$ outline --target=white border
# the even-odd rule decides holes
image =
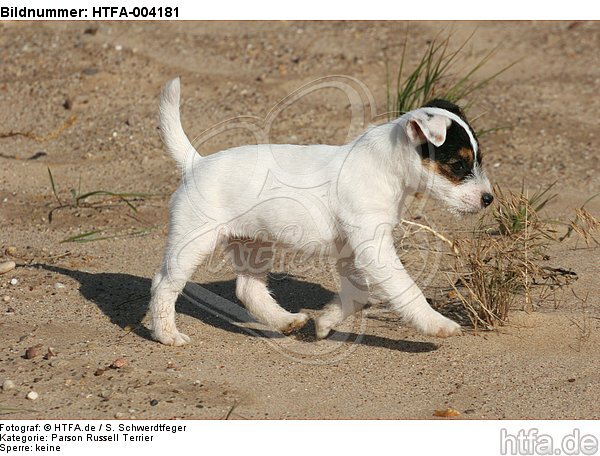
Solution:
[[[280,0],[238,0],[216,1],[178,0],[112,0],[84,1],[62,0],[53,1],[29,0],[15,0],[3,2],[1,6],[10,6],[36,8],[88,8],[104,6],[133,7],[151,6],[160,7],[179,7],[179,20],[442,20],[446,21],[467,20],[589,20],[600,19],[600,4],[589,0],[572,0],[568,2],[553,0],[542,2],[528,2],[520,0],[498,0],[492,1],[470,0],[427,0],[427,2],[394,0],[346,1],[303,0],[299,2],[287,2]]]
[[[98,420],[76,421],[2,421],[2,434],[16,434],[6,431],[6,424],[39,426],[39,432],[26,432],[21,435],[45,435],[47,444],[60,445],[60,451],[52,454],[80,456],[159,455],[178,453],[194,455],[299,456],[327,454],[345,456],[388,455],[449,456],[453,455],[472,456],[511,454],[546,454],[538,451],[544,435],[552,440],[553,454],[598,454],[600,431],[597,421],[476,421],[449,419],[423,421],[187,421],[116,421]],[[184,432],[139,432],[125,431],[130,435],[152,437],[152,441],[138,442],[125,441],[123,433],[117,431],[118,425],[153,426],[158,424],[187,427]],[[595,440],[596,452],[575,452],[563,451],[575,442],[574,435],[582,442],[586,437],[588,445]],[[86,442],[86,434],[111,436],[119,433],[119,442]],[[50,441],[51,434],[74,436],[81,435],[85,441],[61,443]],[[37,454],[30,452],[11,452],[10,455],[21,455]],[[95,432],[86,431],[85,426],[95,426]],[[14,445],[19,443],[4,441],[0,443]],[[78,430],[68,427],[78,425]],[[113,428],[107,431],[107,424]]]

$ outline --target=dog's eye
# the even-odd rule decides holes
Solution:
[[[450,164],[453,172],[458,173],[463,173],[468,171],[468,169],[467,164],[463,161],[458,161]]]

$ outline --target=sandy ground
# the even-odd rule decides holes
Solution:
[[[493,333],[472,333],[445,340],[424,337],[401,325],[396,317],[376,308],[344,324],[331,340],[314,342],[308,329],[298,337],[280,337],[224,319],[182,297],[178,302],[178,327],[193,338],[189,346],[175,348],[153,343],[141,321],[146,309],[151,277],[159,265],[166,233],[168,197],[178,184],[179,173],[162,147],[157,131],[157,96],[166,79],[183,76],[183,123],[191,138],[220,122],[244,114],[262,119],[272,107],[298,87],[327,75],[347,75],[363,82],[373,96],[377,115],[385,111],[385,59],[399,61],[406,23],[289,23],[38,23],[0,23],[0,260],[16,260],[18,268],[0,277],[0,381],[11,379],[16,388],[0,392],[0,412],[3,418],[358,418],[431,418],[434,410],[451,407],[461,412],[460,418],[600,418],[599,251],[580,242],[560,245],[551,253],[554,264],[577,271],[576,294],[588,298],[585,306],[569,292],[530,315],[515,309],[508,325]],[[597,114],[600,110],[599,23],[485,23],[411,23],[408,61],[413,64],[433,38],[452,25],[456,45],[477,28],[475,38],[465,47],[465,66],[473,63],[496,45],[502,44],[481,77],[521,58],[521,62],[481,91],[471,112],[478,127],[511,126],[481,139],[489,176],[504,187],[537,189],[555,182],[558,196],[545,215],[565,221],[586,198],[600,191]],[[337,90],[325,89],[307,96],[279,113],[270,131],[272,142],[341,144],[348,137],[349,103]],[[284,307],[316,313],[331,298],[336,286],[324,264],[295,275],[274,275],[271,286]],[[70,188],[80,191],[144,192],[154,196],[135,202],[137,213],[116,201],[99,208],[73,207]],[[222,297],[232,299],[232,275],[200,269],[193,280]],[[247,131],[231,130],[202,143],[202,154],[253,141]],[[461,226],[432,203],[422,216],[449,235]],[[85,243],[61,243],[65,238],[96,230],[114,238]],[[54,347],[57,357],[25,359],[27,347]],[[51,167],[59,197],[66,206],[58,210],[46,168]],[[429,296],[435,293],[424,273],[416,277]],[[119,357],[127,361],[121,369],[105,369]],[[586,207],[598,216],[600,208],[597,199]],[[40,394],[36,402],[25,399],[31,389]],[[8,132],[31,132],[45,141]],[[75,123],[59,132],[73,115]]]

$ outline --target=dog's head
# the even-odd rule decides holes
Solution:
[[[422,180],[435,197],[446,203],[451,212],[462,215],[477,212],[491,204],[493,200],[491,185],[482,168],[482,156],[476,136],[461,110],[457,105],[442,99],[436,99],[419,108],[406,114],[408,118],[405,125],[407,137],[419,156]]]

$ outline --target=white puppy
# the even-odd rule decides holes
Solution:
[[[324,253],[336,260],[341,279],[341,291],[316,320],[317,338],[325,338],[333,327],[367,304],[370,292],[386,303],[409,324],[424,334],[442,337],[460,334],[460,326],[431,308],[420,290],[400,263],[393,244],[392,229],[399,222],[405,198],[416,191],[426,189],[456,214],[475,213],[492,202],[490,183],[481,168],[481,154],[473,131],[456,105],[443,100],[436,100],[393,121],[372,128],[348,144],[340,146],[259,144],[229,149],[206,157],[199,156],[182,129],[179,112],[180,82],[177,78],[167,84],[161,96],[160,113],[161,130],[166,147],[183,171],[183,181],[171,199],[168,241],[162,267],[153,279],[150,309],[153,337],[164,344],[181,345],[190,341],[189,337],[178,331],[175,321],[175,301],[197,266],[208,258],[217,247],[224,245],[232,257],[237,274],[236,295],[256,319],[285,334],[301,327],[309,320],[305,313],[290,313],[279,306],[266,287],[272,248],[281,248]]]

